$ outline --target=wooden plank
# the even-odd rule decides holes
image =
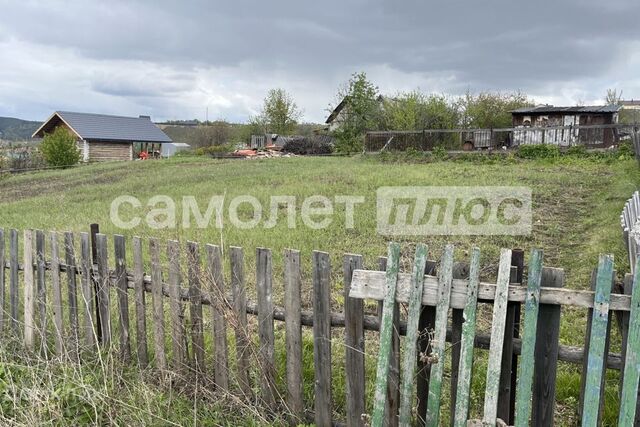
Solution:
[[[286,362],[287,400],[288,411],[292,414],[292,422],[302,423],[304,419],[303,384],[302,367],[302,336],[301,313],[301,288],[302,284],[300,252],[296,250],[286,249],[284,253],[284,273],[285,307],[286,349]],[[353,319],[347,320],[347,313],[351,313],[347,307],[351,302],[345,299],[345,339],[347,343],[346,370],[357,369],[349,356],[350,329],[354,328]],[[347,375],[346,387],[347,403],[347,419],[350,419],[350,408],[352,404],[352,393],[353,383],[349,375]],[[345,287],[347,287],[347,267],[345,263]],[[357,380],[359,371],[352,372]]]
[[[508,296],[511,265],[511,250],[507,249],[502,249],[500,259],[496,290],[494,302],[491,338],[487,371],[483,422],[492,425],[496,425],[497,415],[497,400],[498,394],[505,326],[505,322]]]
[[[532,389],[534,374],[534,360],[538,322],[539,306],[539,299],[542,271],[542,263],[543,255],[541,250],[533,249],[530,257],[528,269],[529,273],[527,287],[528,296],[525,302],[524,315],[524,323],[522,339],[521,358],[522,361],[518,375],[516,394],[515,419],[515,425],[524,427],[529,426],[529,419],[531,412]]]
[[[214,376],[217,386],[223,389],[228,389],[229,386],[228,381],[228,348],[226,330],[226,318],[225,314],[228,303],[226,299],[221,250],[219,246],[211,245],[207,245],[207,254],[210,271],[211,285],[210,292],[213,298],[212,306],[213,326],[213,334],[215,343],[214,356]]]
[[[163,295],[163,283],[162,266],[160,262],[160,250],[158,240],[154,238],[149,238],[149,246],[151,258],[151,278],[152,294],[153,316],[154,340],[154,351],[155,365],[157,369],[163,370],[167,368],[165,349],[165,329]]]
[[[100,320],[101,345],[106,348],[110,347],[111,341],[110,298],[110,282],[108,262],[107,243],[107,236],[98,232],[96,236],[97,286],[98,317]]]
[[[355,270],[353,276],[350,296],[355,298],[379,300],[384,300],[384,289],[385,285],[383,272],[368,270]],[[594,292],[586,290],[542,287],[540,297],[540,304],[547,304],[589,308],[593,307]],[[465,280],[454,279],[452,285],[451,308],[464,308],[467,284]],[[435,306],[437,301],[437,278],[426,274],[424,285],[423,304],[429,306]],[[400,273],[398,279],[396,302],[407,303],[410,289],[410,274]],[[629,311],[631,299],[630,295],[616,294],[611,294],[610,309],[620,311]],[[496,284],[481,282],[478,289],[478,299],[482,301],[494,301],[496,292]],[[507,292],[508,301],[525,302],[526,288],[518,285],[510,285]]]
[[[28,351],[34,351],[35,308],[34,307],[34,296],[35,286],[33,264],[33,230],[25,230],[24,233],[24,283],[25,287],[24,292],[24,344]]]
[[[480,267],[480,250],[474,247],[471,252],[470,268],[469,273],[469,282],[467,294],[467,304],[462,315],[464,320],[461,341],[459,371],[456,399],[454,427],[466,427],[469,410],[470,392],[472,374],[474,342],[476,327],[477,293],[477,288],[479,283]]]
[[[399,424],[405,426],[410,425],[412,416],[413,391],[417,352],[417,344],[422,292],[423,291],[424,273],[428,249],[426,245],[417,244],[413,269],[414,285],[411,292],[407,318],[407,329],[405,343],[405,352],[402,367],[401,392],[399,414]]]
[[[622,378],[622,386],[620,402],[620,408],[618,426],[627,426],[636,425],[638,400],[640,355],[640,262],[636,262],[636,265],[633,277],[632,292],[632,301],[631,310],[628,321],[628,329],[625,355],[624,374]]]
[[[102,331],[100,311],[99,290],[99,282],[98,263],[97,236],[99,233],[99,224],[95,223],[90,224],[92,266],[93,273],[91,276],[93,283],[94,290],[95,310],[96,315],[95,318],[95,334],[97,343],[102,343]]]
[[[64,341],[63,337],[64,333],[63,318],[62,290],[60,276],[60,264],[59,251],[58,236],[56,232],[50,232],[51,260],[51,275],[52,297],[52,304],[53,318],[55,353],[59,358],[64,358],[65,354]]]
[[[521,304],[516,302],[508,302],[505,320],[505,329],[502,353],[501,367],[499,383],[500,383],[498,395],[497,418],[504,420],[507,423],[513,424],[515,408],[515,401],[513,409],[511,406],[512,397],[515,398],[515,392],[516,386],[512,382],[512,376],[517,373],[517,356],[513,353],[515,337],[519,335],[519,321],[521,308]],[[514,262],[514,255],[512,251],[512,258],[510,274],[510,283],[515,283],[522,284],[516,280],[518,272],[517,268],[513,266]]]
[[[181,285],[180,248],[179,242],[174,240],[167,241],[167,255],[169,262],[169,280],[170,310],[172,337],[173,365],[175,369],[181,370],[187,364],[187,350],[185,346],[184,314],[180,294]]]
[[[191,331],[194,361],[194,366],[197,372],[201,372],[205,370],[204,349],[203,314],[202,303],[202,294],[200,280],[201,275],[199,246],[197,242],[187,241],[187,253],[188,273],[190,304]]]
[[[438,303],[436,307],[436,316],[432,347],[430,380],[429,387],[429,397],[427,411],[426,424],[429,426],[440,426],[439,419],[440,415],[442,391],[442,382],[444,371],[444,357],[446,346],[446,336],[452,279],[453,257],[453,253],[454,249],[453,245],[447,245],[443,253],[439,275],[439,288]]]
[[[259,365],[262,369],[261,376],[261,396],[263,403],[269,407],[274,406],[276,393],[275,384],[274,331],[272,287],[272,273],[271,250],[264,248],[256,248],[256,285],[258,309],[258,323],[260,348],[258,353],[259,357]]]
[[[555,409],[556,385],[556,377],[559,347],[561,307],[551,305],[541,304],[539,308],[536,342],[534,382],[533,387],[533,404],[531,425],[543,427],[553,425]],[[564,270],[555,268],[543,267],[542,274],[542,286],[551,287],[564,287]]]
[[[371,425],[374,427],[381,427],[384,422],[384,417],[387,385],[392,347],[393,327],[393,319],[396,297],[396,287],[398,279],[400,248],[399,244],[390,242],[388,252],[388,265],[385,273],[386,283],[384,294],[384,301],[383,314],[380,333],[380,346],[377,367],[374,402],[374,406]],[[350,295],[353,296],[351,291]]]
[[[5,256],[5,240],[4,229],[0,227],[0,336],[4,334],[5,324],[6,296],[5,273],[5,267],[6,263]]]
[[[90,246],[90,238],[88,233],[83,232],[80,234],[81,250],[81,280],[82,302],[84,311],[83,324],[83,329],[84,343],[87,349],[93,349],[96,342],[96,332],[94,326],[94,303],[93,282],[91,278],[93,274],[91,261]]]
[[[238,247],[230,247],[230,257],[231,283],[233,303],[235,341],[236,345],[237,369],[237,376],[240,389],[243,395],[248,398],[252,396],[252,392],[249,377],[250,362],[249,361],[250,345],[249,332],[247,326],[247,310],[246,293],[244,277],[244,257],[242,248]]]
[[[518,355],[513,350],[513,340],[511,340],[510,347],[511,362],[510,367],[511,373],[509,391],[509,423],[513,424],[515,411],[515,391],[517,386],[518,360]],[[515,282],[523,288],[524,258],[524,250],[516,248],[512,250],[511,275],[510,284]],[[514,323],[513,334],[514,339],[519,338],[520,321],[521,315],[521,304],[517,303],[512,303],[514,306],[514,312],[513,319]],[[506,385],[506,383],[501,383],[501,385]],[[503,349],[506,347],[503,344]],[[499,408],[500,410],[500,401]]]
[[[600,257],[597,275],[593,314],[590,335],[590,340],[585,387],[587,391],[584,396],[584,402],[582,412],[582,425],[586,427],[598,425],[601,396],[604,360],[605,346],[609,321],[609,305],[611,290],[613,270],[613,257],[609,255],[601,255]]]
[[[78,304],[77,291],[77,275],[78,271],[76,262],[74,236],[72,232],[65,232],[64,237],[65,256],[69,312],[69,337],[70,341],[67,347],[70,359],[76,363],[79,359],[78,349],[79,337]]]
[[[134,266],[133,273],[136,319],[136,338],[138,362],[141,368],[145,369],[148,365],[148,348],[146,328],[146,303],[144,277],[143,250],[142,249],[142,240],[139,236],[134,236],[132,241],[133,245],[133,256]]]
[[[128,300],[128,290],[126,264],[126,245],[124,236],[120,235],[114,235],[115,276],[115,282],[118,299],[119,326],[120,356],[125,364],[130,362],[131,358],[130,337],[129,311]]]
[[[45,241],[45,233],[41,230],[36,230],[36,266],[37,278],[35,294],[35,304],[37,305],[38,329],[38,334],[40,335],[41,349],[41,353],[46,356],[48,352],[47,342],[48,344],[47,333],[48,335],[47,301],[46,278]]]
[[[313,265],[313,300],[314,322],[313,328],[314,342],[315,394],[315,422],[317,426],[332,426],[331,364],[331,329],[330,318],[331,306],[330,302],[331,294],[331,286],[330,277],[331,271],[329,253],[313,251],[312,261]]]
[[[10,298],[10,314],[11,326],[15,336],[19,336],[20,331],[19,316],[19,311],[18,306],[19,302],[18,293],[19,282],[18,281],[19,273],[18,252],[19,254],[18,241],[18,233],[16,229],[11,229],[9,235],[10,268],[10,282],[9,286]]]
[[[429,386],[430,365],[427,358],[422,357],[422,355],[431,353],[431,341],[427,332],[433,330],[435,323],[435,315],[436,311],[434,306],[427,306],[423,305],[420,316],[419,327],[420,334],[418,338],[418,346],[419,352],[417,356],[417,391],[416,396],[418,404],[417,407],[418,426],[424,425],[426,420]],[[436,272],[437,261],[428,260],[425,269],[425,275],[430,276],[434,276]]]
[[[457,388],[459,376],[459,366],[461,346],[462,332],[464,322],[463,309],[451,309],[452,316],[451,325],[451,343],[449,351],[451,355],[450,388],[450,422],[451,426],[455,422],[457,393]],[[455,262],[453,266],[452,275],[454,279],[467,279],[469,272],[469,264],[462,262]]]
[[[398,415],[400,402],[400,339],[399,328],[400,316],[399,305],[396,304],[394,309],[393,322],[392,348],[390,361],[389,376],[387,383],[387,397],[385,409],[387,427],[393,427],[398,426],[399,419]],[[387,257],[378,257],[378,270],[383,272],[386,271]],[[384,304],[382,300],[378,302],[378,318],[380,323],[382,322],[383,308]]]

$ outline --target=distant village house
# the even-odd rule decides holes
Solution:
[[[160,151],[163,144],[169,144],[173,142],[161,129],[152,122],[149,116],[131,117],[115,116],[98,114],[56,111],[39,127],[33,135],[34,138],[43,138],[47,133],[51,133],[58,127],[63,127],[76,136],[78,147],[81,151],[83,162],[96,161],[134,160],[134,144],[138,143],[147,150],[153,152]]]

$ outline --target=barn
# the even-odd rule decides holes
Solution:
[[[81,151],[83,161],[99,161],[134,160],[134,144],[139,143],[147,146],[151,143],[151,150],[156,151],[156,144],[158,144],[158,152],[162,144],[173,142],[163,131],[152,122],[149,116],[129,117],[106,115],[100,114],[56,111],[43,123],[33,135],[34,138],[41,138],[58,127],[62,126],[76,136],[78,147]]]
[[[518,109],[512,111],[513,141],[514,145],[518,145],[544,143],[560,145],[572,145],[579,144],[593,146],[609,146],[617,142],[617,134],[615,126],[618,122],[618,115],[621,107],[616,105],[596,106],[581,106],[561,107],[549,105],[541,105],[533,107],[526,107]]]

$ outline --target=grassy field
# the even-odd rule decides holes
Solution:
[[[385,254],[389,239],[376,233],[376,188],[384,186],[425,185],[514,185],[531,187],[533,194],[533,233],[528,236],[492,236],[412,237],[402,239],[405,265],[409,265],[415,241],[429,243],[431,259],[438,259],[445,242],[455,243],[457,260],[464,260],[468,249],[475,244],[482,249],[483,274],[487,279],[495,276],[500,247],[523,248],[526,254],[535,247],[544,249],[544,265],[565,268],[566,287],[585,289],[600,252],[615,254],[617,272],[628,271],[628,265],[619,227],[619,216],[625,201],[640,184],[640,174],[634,161],[604,156],[597,158],[568,157],[550,160],[523,160],[508,156],[482,160],[432,161],[414,157],[373,156],[346,158],[289,158],[254,160],[217,160],[189,157],[160,161],[98,164],[71,169],[0,177],[0,228],[87,231],[91,222],[100,223],[102,233],[159,237],[245,247],[248,272],[253,270],[256,247],[270,247],[274,254],[276,304],[282,304],[281,255],[284,247],[302,250],[305,277],[304,305],[310,305],[310,252],[315,249],[330,252],[333,266],[334,305],[338,311],[341,306],[341,255],[346,252],[363,254],[367,266],[373,267],[378,256]],[[182,196],[194,196],[203,210],[211,197],[225,194],[228,200],[237,195],[252,195],[259,199],[267,211],[270,195],[295,196],[299,207],[304,198],[314,195],[333,197],[337,195],[364,196],[365,202],[356,208],[354,229],[345,229],[343,205],[337,205],[333,223],[324,230],[309,230],[298,215],[296,228],[288,228],[284,210],[275,227],[244,230],[226,226],[221,230],[212,226],[208,228],[151,229],[143,223],[132,230],[119,230],[109,219],[111,200],[122,195],[133,195],[144,204],[154,195],[169,195],[179,205],[177,223],[181,223]],[[101,399],[122,407],[124,412],[144,395],[150,423],[155,419],[183,423],[186,417],[199,417],[215,425],[225,421],[231,425],[238,419],[221,417],[217,403],[193,408],[193,400],[181,393],[169,392],[132,374],[125,387],[129,394],[115,396],[122,385],[101,389]],[[577,367],[562,364],[558,381],[558,416],[561,426],[574,424],[580,374]],[[585,325],[585,310],[564,310],[561,327],[561,340],[563,344],[582,345]],[[605,421],[616,420],[617,374],[608,377]],[[483,379],[474,379],[475,400],[480,403]],[[76,373],[64,372],[59,378],[49,374],[50,380],[65,383]],[[93,372],[100,384],[108,384],[108,376]],[[343,394],[339,381],[334,385],[337,402]],[[170,402],[186,412],[161,409]],[[312,381],[313,367],[305,366],[305,375]],[[144,207],[136,213],[146,214],[149,209]],[[337,346],[336,355],[344,351]],[[38,376],[31,372],[25,378]]]

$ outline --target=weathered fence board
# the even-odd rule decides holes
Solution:
[[[600,256],[596,282],[596,290],[590,336],[590,340],[586,379],[585,380],[586,387],[582,415],[582,425],[586,427],[598,425],[601,394],[605,347],[609,316],[609,306],[613,269],[613,260],[611,256]]]
[[[256,251],[256,287],[258,303],[258,323],[260,348],[259,352],[262,371],[261,382],[261,397],[264,403],[268,407],[273,407],[276,395],[275,384],[275,358],[274,360],[275,344],[274,333],[272,283],[272,267],[271,250],[259,247]]]
[[[438,276],[439,285],[438,298],[436,309],[435,327],[433,333],[432,354],[428,357],[432,357],[429,390],[429,398],[428,402],[426,422],[428,426],[436,426],[440,425],[439,419],[440,415],[440,405],[442,394],[442,383],[444,371],[444,357],[446,345],[446,337],[451,290],[454,246],[450,245],[446,245],[443,255]]]
[[[180,295],[182,277],[180,263],[181,259],[179,242],[174,240],[167,241],[167,255],[169,263],[169,274],[168,281],[170,298],[169,299],[171,326],[173,366],[177,369],[182,369],[187,363],[187,356],[186,339],[183,320],[184,320],[183,304]]]
[[[212,304],[213,330],[214,342],[215,346],[214,351],[214,377],[216,385],[223,389],[228,389],[228,356],[225,313],[227,305],[223,275],[222,254],[219,246],[213,245],[207,245],[207,260],[211,274],[210,293],[213,298]]]
[[[41,353],[46,355],[48,351],[47,344],[48,330],[47,305],[46,276],[47,272],[45,254],[45,234],[43,230],[36,230],[35,234],[36,238],[36,278],[35,303],[37,306],[37,311],[36,316],[37,330],[40,340]]]
[[[124,363],[129,363],[131,358],[130,337],[128,294],[127,274],[126,267],[126,259],[125,238],[121,235],[114,235],[115,280],[115,286],[118,300],[120,351],[120,356]]]
[[[63,319],[63,312],[62,293],[60,273],[60,264],[59,251],[58,236],[56,232],[50,232],[51,261],[51,271],[52,303],[52,307],[54,334],[54,343],[55,353],[58,358],[64,358],[65,354],[64,341],[63,336],[64,332]]]
[[[148,366],[148,349],[146,319],[146,301],[144,283],[144,272],[143,257],[142,240],[139,236],[134,236],[132,241],[133,249],[133,257],[134,265],[133,270],[134,292],[136,323],[136,341],[138,362],[143,369]]]
[[[149,244],[151,259],[151,278],[152,294],[153,316],[155,365],[158,369],[163,370],[167,368],[165,345],[165,327],[164,314],[163,291],[163,282],[162,267],[160,263],[160,253],[159,242],[155,239],[150,239]]]
[[[0,335],[4,334],[5,324],[6,297],[5,272],[5,240],[4,229],[0,227]]]
[[[68,354],[72,361],[79,361],[78,347],[79,339],[78,305],[77,292],[77,271],[74,241],[74,235],[70,232],[64,232],[65,262],[66,266],[68,304],[69,334]]]
[[[190,303],[191,331],[194,363],[194,367],[197,372],[205,370],[205,359],[202,300],[202,293],[200,280],[201,276],[199,245],[195,242],[187,241],[187,253],[188,275]]]
[[[29,268],[33,263],[33,230],[25,230],[23,247],[24,253],[24,311],[24,344],[27,349],[31,351],[34,349],[34,329],[35,325],[34,312],[34,291],[35,285],[33,268]]]
[[[411,292],[410,301],[407,318],[407,330],[405,342],[405,351],[402,368],[402,375],[401,379],[402,383],[401,396],[399,412],[399,424],[404,426],[410,424],[412,416],[413,390],[415,370],[416,366],[418,330],[421,307],[421,298],[423,289],[424,273],[428,251],[427,245],[417,244],[413,270],[413,281],[414,285]]]
[[[396,242],[389,245],[387,269],[385,273],[386,283],[384,294],[383,316],[380,328],[380,348],[377,367],[374,401],[374,406],[372,418],[372,427],[379,427],[383,425],[384,417],[387,385],[389,370],[389,362],[392,350],[393,324],[394,311],[396,299],[396,288],[398,279],[400,247]]]
[[[20,331],[18,306],[19,302],[18,291],[19,268],[18,261],[18,231],[15,229],[11,229],[9,238],[10,240],[10,245],[9,249],[10,253],[10,307],[11,325],[15,336],[19,336]]]
[[[559,346],[561,307],[544,304],[540,304],[538,316],[538,323],[536,340],[533,403],[531,425],[543,427],[554,424],[556,390],[555,388]],[[547,287],[564,287],[564,270],[555,268],[543,267],[541,285]]]
[[[467,304],[464,309],[463,316],[464,321],[462,331],[460,355],[459,370],[456,399],[454,427],[466,427],[469,409],[470,393],[473,363],[473,355],[476,326],[477,288],[479,283],[480,267],[480,250],[474,247],[471,252],[471,256],[469,274],[469,283],[467,293]]]
[[[638,368],[640,365],[640,289],[638,288],[640,281],[640,263],[636,262],[632,288],[632,302],[627,335],[627,348],[625,354],[625,365],[622,383],[618,424],[620,426],[627,426],[636,425],[638,398],[638,385],[640,372]]]
[[[451,343],[449,351],[451,356],[450,383],[450,422],[452,426],[455,421],[457,393],[457,388],[459,373],[460,352],[461,348],[462,331],[464,320],[463,313],[464,309],[451,309]],[[452,277],[455,279],[468,279],[468,264],[463,262],[455,262],[453,266]]]
[[[313,273],[312,277],[313,283],[313,298],[314,320],[313,332],[314,336],[315,393],[315,422],[317,426],[331,426],[332,420],[331,360],[331,327],[330,320],[331,306],[330,302],[331,288],[330,276],[331,272],[329,253],[314,251],[312,257]]]
[[[246,293],[244,279],[244,257],[242,248],[238,247],[230,247],[230,254],[231,284],[232,293],[234,320],[234,328],[236,348],[237,365],[237,376],[240,389],[242,393],[245,397],[250,397],[252,394],[248,371],[250,366],[249,357],[249,339],[247,325],[247,308]]]
[[[99,233],[96,236],[97,283],[97,291],[96,291],[98,307],[98,316],[99,320],[101,345],[107,348],[111,345],[110,299],[110,280],[108,263],[107,244],[107,236]]]
[[[498,276],[494,302],[492,327],[491,332],[491,341],[487,371],[483,421],[491,425],[496,424],[497,412],[497,400],[499,389],[499,383],[503,345],[506,313],[508,296],[511,260],[511,250],[506,249],[502,249],[500,259]]]
[[[294,422],[298,423],[303,421],[301,416],[304,412],[303,391],[302,358],[301,292],[302,280],[301,274],[300,251],[288,249],[284,253],[284,281],[285,303],[286,350],[287,354],[286,363],[287,405]],[[349,413],[349,403],[352,398],[350,394],[350,385],[351,375],[347,375],[346,385],[347,405]],[[350,365],[349,355],[349,332],[346,326],[345,337],[347,349],[347,357],[345,362],[348,370]],[[345,313],[349,303],[345,295]],[[358,381],[357,373],[353,377]],[[347,278],[345,269],[345,284]],[[347,280],[351,281],[351,275]]]
[[[529,263],[529,275],[527,285],[527,298],[525,302],[524,313],[524,325],[523,329],[521,358],[522,362],[518,375],[516,394],[515,419],[515,425],[525,427],[529,425],[529,419],[531,411],[532,389],[534,373],[534,357],[536,345],[536,336],[539,308],[539,299],[542,269],[542,251],[534,249],[532,252]]]
[[[93,308],[94,296],[92,284],[92,270],[90,250],[90,238],[88,233],[84,232],[80,234],[81,250],[81,290],[82,294],[84,318],[83,319],[83,328],[84,344],[87,350],[91,350],[95,346],[96,340],[96,334],[94,326],[94,316]]]

